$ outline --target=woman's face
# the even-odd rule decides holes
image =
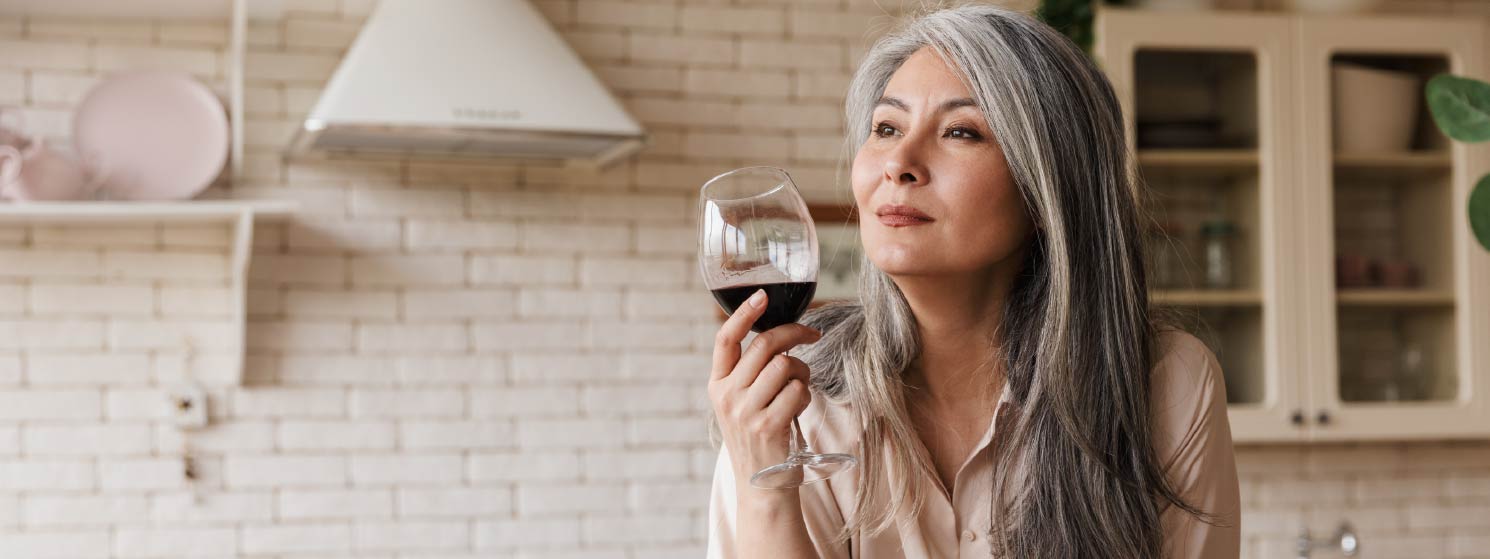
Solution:
[[[986,271],[1017,253],[1032,228],[1000,147],[969,92],[951,68],[926,47],[910,56],[891,78],[878,105],[873,109],[870,133],[858,151],[852,166],[852,186],[860,217],[861,238],[868,258],[880,269],[892,276],[935,275]],[[901,213],[923,214],[926,219],[896,215],[895,205],[910,209]]]

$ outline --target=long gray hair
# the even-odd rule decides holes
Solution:
[[[995,475],[989,534],[996,555],[1011,557],[1149,558],[1162,554],[1161,510],[1172,504],[1211,523],[1213,517],[1183,502],[1165,477],[1152,445],[1149,387],[1158,329],[1147,300],[1137,171],[1131,167],[1120,107],[1108,81],[1092,60],[1067,38],[1026,14],[995,6],[974,4],[942,9],[908,21],[873,45],[853,77],[847,96],[845,157],[850,161],[871,131],[871,112],[894,72],[914,53],[926,46],[961,74],[1001,147],[1035,226],[1020,272],[1005,301],[997,340],[989,339],[989,358],[1002,361],[1012,406],[994,447]],[[830,400],[851,402],[862,432],[860,487],[841,539],[862,531],[874,533],[919,513],[926,497],[915,481],[937,475],[908,415],[903,376],[921,351],[916,318],[892,278],[864,258],[858,303],[838,303],[812,310],[801,322],[825,332],[819,343],[798,348],[797,355],[811,366],[814,391]]]

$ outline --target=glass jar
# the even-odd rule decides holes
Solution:
[[[1431,390],[1428,360],[1429,356],[1420,343],[1414,340],[1407,340],[1399,349],[1399,361],[1397,373],[1394,383],[1394,394],[1399,396],[1403,400],[1427,400],[1431,398]]]
[[[1234,286],[1233,267],[1233,239],[1237,230],[1233,223],[1219,219],[1213,219],[1202,224],[1201,231],[1204,259],[1204,286],[1213,289],[1228,289]]]

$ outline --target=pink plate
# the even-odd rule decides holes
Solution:
[[[186,74],[160,71],[143,71],[117,74],[97,84],[76,109],[73,126],[74,140],[78,153],[95,166],[94,171],[103,177],[102,196],[111,199],[144,200],[166,200],[189,199],[208,187],[221,172],[228,156],[229,142],[228,121],[222,104],[208,87]]]

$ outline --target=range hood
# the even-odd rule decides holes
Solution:
[[[291,157],[312,155],[473,157],[542,160],[584,167],[604,166],[639,150],[647,140],[643,130],[528,0],[380,0],[288,149]]]

